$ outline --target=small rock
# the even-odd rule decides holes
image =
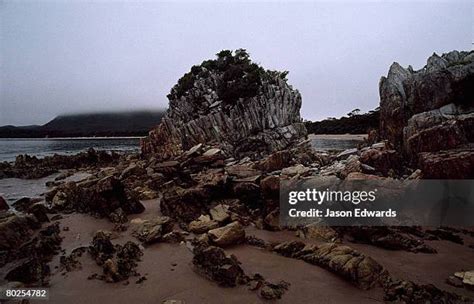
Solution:
[[[230,218],[230,214],[228,212],[229,206],[221,204],[218,205],[214,207],[215,208],[210,209],[210,213],[213,220],[219,222],[219,223],[224,222]]]
[[[461,279],[455,276],[450,276],[446,279],[446,283],[452,286],[457,287],[463,287],[463,283]]]
[[[279,284],[275,284],[267,283],[261,288],[260,293],[261,297],[268,300],[281,299],[281,298],[288,288],[289,284],[285,282],[283,282]]]
[[[245,240],[245,232],[242,226],[239,222],[233,222],[223,227],[211,230],[208,233],[210,240],[215,244],[221,246],[226,246],[239,243]]]
[[[281,174],[284,175],[288,176],[303,175],[309,172],[310,170],[310,168],[308,168],[301,164],[300,164],[282,169]]]
[[[347,149],[339,153],[336,157],[340,160],[348,158],[351,155],[356,155],[360,152],[359,151],[357,148],[353,148],[351,149]]]
[[[196,220],[191,222],[188,227],[189,231],[198,234],[204,233],[212,229],[219,227],[219,223],[216,221],[211,219],[209,215],[202,215]]]
[[[146,244],[150,244],[161,240],[164,235],[172,230],[173,226],[173,222],[170,217],[162,216],[157,217],[150,220],[142,220],[138,225],[133,234],[141,241]],[[135,224],[138,222],[136,221],[133,223]]]

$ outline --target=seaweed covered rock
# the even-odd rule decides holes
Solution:
[[[185,74],[171,90],[169,96],[169,109],[159,126],[150,132],[149,136],[141,142],[142,152],[164,159],[176,156],[200,143],[217,143],[224,152],[238,156],[266,154],[285,148],[306,135],[306,130],[300,118],[301,94],[287,83],[286,73],[266,70],[251,61],[247,52],[243,48],[233,52],[226,50],[217,54],[217,59],[204,61],[201,65],[192,67],[191,71]]]
[[[244,271],[240,266],[237,258],[233,255],[228,256],[222,248],[211,246],[208,247],[196,246],[193,251],[194,255],[193,262],[198,272],[222,286],[233,287],[239,284],[246,279]]]
[[[135,237],[145,244],[150,244],[161,240],[163,236],[171,231],[173,227],[173,223],[170,217],[163,216],[158,216],[152,219],[139,221],[135,220],[131,221],[137,226],[134,232]]]
[[[136,276],[140,275],[136,272],[137,262],[140,260],[143,253],[139,246],[133,242],[129,241],[123,245],[114,245],[111,241],[111,233],[106,231],[97,231],[89,247],[89,252],[98,265],[103,268],[103,275],[99,276],[98,278],[107,282],[117,282],[125,280],[132,276]]]
[[[109,153],[105,151],[97,151],[91,148],[87,151],[72,155],[62,155],[56,154],[52,156],[47,156],[43,158],[39,158],[25,154],[17,156],[15,162],[12,164],[5,162],[0,164],[0,178],[8,177],[12,177],[28,179],[32,179],[41,178],[57,172],[62,169],[72,169],[85,168],[91,166],[104,166],[109,165],[115,162],[119,159],[119,155],[115,153]]]
[[[126,214],[134,214],[143,212],[145,208],[140,202],[133,192],[128,190],[121,181],[113,176],[109,176],[101,179],[90,179],[79,183],[69,182],[59,187],[53,197],[47,196],[51,202],[52,208],[57,211],[67,212],[71,212],[75,211],[83,213],[88,213],[102,217],[108,217],[111,221],[120,223],[126,219]]]
[[[472,303],[472,300],[454,293],[438,289],[438,288],[431,284],[421,285],[409,281],[395,280],[388,283],[384,286],[385,293],[384,300],[390,302],[419,304],[430,303],[445,303],[449,304],[468,303]]]
[[[272,249],[276,252],[284,256],[288,257],[301,259],[309,263],[323,267],[335,273],[351,282],[362,289],[369,289],[375,286],[382,286],[388,277],[388,273],[380,264],[370,257],[365,255],[350,247],[333,243],[327,243],[320,245],[307,245],[300,241],[290,241],[278,244]]]
[[[5,212],[0,214],[0,265],[4,265],[8,261],[14,256],[13,252],[17,250],[20,246],[32,237],[36,229],[40,228],[40,223],[36,219],[36,218],[30,215],[22,215],[17,213]]]
[[[59,251],[62,240],[60,236],[59,224],[56,223],[45,228],[39,232],[37,236],[32,239],[21,246],[16,253],[15,258],[20,259],[14,266],[4,278],[9,281],[16,281],[21,282],[30,286],[46,286],[48,283],[48,278],[51,272],[50,268],[48,264]]]

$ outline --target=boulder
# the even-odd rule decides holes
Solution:
[[[273,153],[264,159],[259,162],[256,166],[263,171],[267,172],[271,172],[275,171],[280,170],[289,166],[290,164],[291,158],[291,154],[289,150],[284,150],[282,151],[278,151],[274,153]]]
[[[207,212],[207,206],[211,201],[212,196],[211,192],[208,188],[198,187],[192,187],[194,188],[181,189],[181,188],[165,193],[161,201],[160,206],[162,213],[175,219],[189,223],[190,222],[198,218],[203,213]]]
[[[229,218],[230,220],[229,206],[221,204],[219,204],[209,210],[210,214],[213,220],[220,223],[227,221]]]
[[[191,222],[188,226],[189,231],[198,234],[204,233],[212,229],[219,227],[219,222],[215,220],[211,220],[210,216],[206,215],[201,215],[198,219]]]
[[[245,278],[244,270],[240,267],[238,259],[233,255],[228,256],[221,248],[212,246],[206,247],[196,246],[193,251],[194,255],[193,259],[193,263],[200,274],[201,274],[213,281],[217,282],[220,286],[233,287],[241,283]]]
[[[55,196],[51,199],[52,207],[55,211],[70,212],[76,211],[83,213],[89,213],[103,217],[107,217],[112,220],[119,219],[123,217],[117,217],[116,211],[120,208],[124,214],[134,214],[143,212],[145,208],[139,201],[134,192],[127,189],[121,181],[112,175],[101,179],[91,179],[76,183],[72,181],[58,187]]]
[[[340,160],[345,159],[352,155],[357,155],[359,154],[359,150],[356,148],[350,148],[352,149],[347,149],[339,153],[336,157]]]
[[[260,296],[265,299],[268,300],[273,300],[280,299],[287,290],[289,286],[289,284],[285,282],[280,282],[282,283],[276,284],[266,283],[260,290]]]
[[[454,293],[438,289],[438,288],[431,284],[425,285],[416,284],[410,281],[396,280],[390,280],[384,287],[384,300],[388,302],[415,303],[472,303],[472,300]]]
[[[280,220],[279,218],[280,214],[278,209],[275,209],[267,214],[264,219],[264,228],[271,231],[277,231],[281,230],[280,224]]]
[[[111,233],[106,231],[97,231],[89,247],[89,252],[99,266],[101,266],[103,270],[103,275],[98,278],[110,283],[122,281],[128,279],[131,275],[136,276],[140,275],[136,271],[137,263],[140,259],[143,253],[138,245],[130,241],[127,242],[123,245],[113,245],[111,242]]]
[[[303,166],[305,165],[300,164],[282,169],[281,173],[282,175],[291,176],[299,175],[301,176],[307,174],[310,170],[310,168]]]
[[[356,155],[350,155],[347,159],[345,163],[344,169],[340,171],[340,177],[343,178],[347,177],[347,175],[353,172],[361,172],[362,170],[362,165],[360,161],[359,162],[359,157]]]
[[[34,216],[30,215],[25,215],[14,213],[6,212],[1,214],[0,215],[0,250],[6,252],[18,248],[31,237],[36,229],[41,228],[39,223]]]
[[[390,150],[374,148],[369,148],[361,153],[360,158],[360,162],[373,167],[377,171],[384,175],[388,175],[391,170],[399,171],[401,167],[402,163],[401,158],[399,154],[396,150]]]
[[[173,222],[170,217],[162,216],[154,217],[156,218],[140,221],[136,221],[132,224],[136,224],[137,227],[134,230],[134,236],[138,239],[145,244],[150,244],[161,240],[164,235],[172,230],[173,226]]]
[[[141,175],[146,174],[146,170],[138,165],[139,164],[131,163],[128,167],[123,170],[120,176],[120,179],[124,179],[131,176],[136,175]]]
[[[278,199],[279,198],[280,184],[280,177],[275,175],[271,175],[266,177],[260,181],[260,187],[262,191],[264,198]]]
[[[240,201],[246,205],[251,208],[258,208],[261,204],[261,191],[260,186],[255,183],[251,182],[241,182],[234,185],[233,190],[235,195]]]
[[[301,259],[309,263],[319,265],[341,276],[350,281],[362,289],[369,289],[375,286],[381,286],[388,276],[388,272],[378,263],[373,259],[347,246],[334,244],[335,243],[328,243],[316,247],[315,249],[302,252]]]
[[[48,286],[48,277],[51,272],[49,265],[53,257],[59,253],[61,241],[59,225],[56,223],[45,228],[39,231],[38,235],[18,248],[18,252],[9,257],[9,262],[17,258],[21,259],[18,264],[14,264],[14,268],[10,269],[4,278],[8,281],[18,281],[31,286]]]
[[[245,232],[242,226],[239,222],[233,222],[223,227],[209,230],[208,234],[211,241],[215,244],[219,246],[227,246],[237,244],[245,240]]]
[[[418,166],[423,173],[423,178],[428,179],[470,179],[474,178],[474,150],[467,148],[469,149],[457,149],[435,152],[424,152],[419,154]]]
[[[34,198],[24,197],[20,199],[19,199],[12,204],[13,207],[18,211],[24,212],[26,211],[34,204],[41,201],[43,199],[39,198]]]
[[[407,125],[403,131],[404,150],[409,154],[415,156],[421,152],[430,152],[457,148],[472,142],[474,122],[474,105],[470,107],[457,105],[452,103],[440,108],[420,113],[413,116],[408,120]]]
[[[460,279],[462,279],[462,283],[472,288],[473,286],[474,288],[474,270],[470,270],[472,271],[457,272],[453,275],[456,277]]]

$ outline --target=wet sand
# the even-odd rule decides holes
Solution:
[[[145,247],[143,257],[137,269],[140,274],[146,276],[147,280],[140,284],[136,284],[137,277],[130,277],[128,282],[108,283],[98,280],[87,280],[92,273],[100,274],[102,270],[86,252],[80,259],[83,268],[63,274],[57,267],[59,263],[59,255],[51,263],[52,271],[49,303],[159,303],[168,299],[183,300],[187,303],[268,303],[246,287],[224,288],[194,272],[192,265],[192,254],[186,244],[171,244],[159,243]],[[289,282],[291,286],[278,303],[383,303],[383,292],[380,287],[364,292],[336,275],[320,267],[308,264],[300,260],[286,258],[265,250],[247,245],[239,245],[225,249],[238,258],[247,274],[261,273],[268,281],[278,283],[281,279]],[[446,241],[433,241],[428,244],[438,249],[438,254],[411,253],[403,251],[390,251],[367,245],[349,243],[347,244],[371,256],[388,269],[390,273],[399,278],[412,280],[418,283],[431,283],[440,288],[473,297],[474,291],[450,286],[443,281],[456,271],[473,267],[474,249]],[[98,219],[82,214],[69,214],[59,221],[62,228],[67,226],[69,230],[60,232],[64,239],[62,245],[67,254],[79,246],[88,246],[94,233],[99,229],[112,230],[113,226],[107,219]],[[271,232],[250,227],[246,229],[248,235],[254,235],[269,242],[279,242],[298,239],[293,231]],[[159,200],[142,201],[147,208],[144,213],[129,217],[145,219],[159,214]],[[126,231],[115,235],[112,242],[122,244],[133,239],[130,228]],[[473,240],[465,237],[466,243],[470,244]]]

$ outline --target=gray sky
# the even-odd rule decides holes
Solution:
[[[0,1],[1,25],[0,48],[1,54],[0,125],[42,124],[62,113],[154,108],[166,108],[168,103],[166,95],[179,77],[189,70],[191,66],[209,58],[222,49],[246,48],[254,61],[269,69],[290,70],[289,81],[303,96],[302,117],[313,120],[342,115],[355,108],[365,111],[378,106],[378,82],[381,76],[386,74],[391,63],[396,60],[404,66],[411,64],[416,68],[422,67],[433,52],[440,53],[455,49],[471,50],[473,23],[472,1],[449,1],[397,2],[377,1],[297,2],[291,1],[269,2],[201,2],[181,1],[177,3],[154,2],[68,1],[44,2]]]

